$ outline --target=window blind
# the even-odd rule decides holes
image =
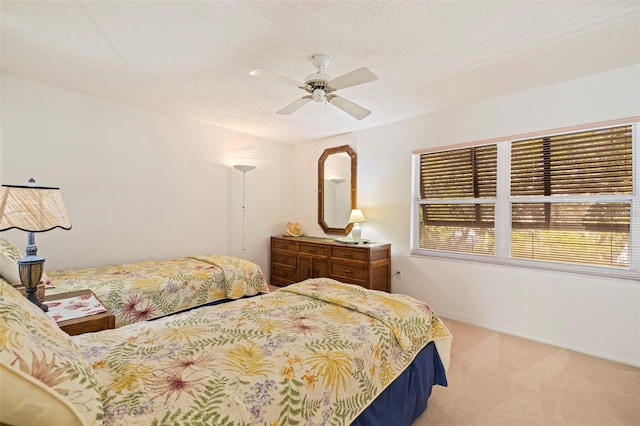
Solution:
[[[484,146],[421,154],[420,160],[420,193],[422,199],[448,199],[496,197],[496,173],[497,145]]]
[[[511,196],[587,195],[606,194],[632,194],[632,125],[622,126],[512,142],[511,147]]]
[[[628,125],[511,142],[511,196],[520,198],[512,198],[511,209],[511,254],[513,258],[616,267],[628,267],[631,221],[631,201],[603,201],[601,196],[633,193],[632,170],[632,126]],[[567,196],[588,196],[588,202],[566,202]],[[527,197],[535,198],[535,202],[526,202]],[[539,203],[541,197],[547,201]]]
[[[421,198],[426,201],[421,206],[420,247],[426,249],[494,255],[494,242],[495,208],[493,203],[480,202],[483,199],[496,197],[497,145],[490,145],[428,153],[420,155],[420,190]]]

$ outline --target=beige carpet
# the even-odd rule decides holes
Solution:
[[[450,369],[448,375],[449,387],[435,386],[426,411],[412,426],[457,425],[631,425],[640,425],[640,369],[559,348],[445,319],[447,325],[454,336]]]

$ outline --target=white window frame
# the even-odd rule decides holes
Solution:
[[[640,116],[630,118],[529,134],[453,146],[447,146],[412,152],[412,183],[411,194],[412,198],[411,219],[410,254],[414,256],[486,263],[612,277],[636,280],[640,279],[640,125]],[[547,136],[632,123],[633,194],[584,196],[546,197],[510,196],[510,171],[511,142],[537,136]],[[495,203],[495,221],[494,225],[495,245],[494,255],[461,253],[419,248],[420,224],[420,206],[424,204],[433,204],[434,200],[420,200],[420,155],[429,152],[451,150],[473,146],[489,145],[497,142],[497,179],[496,198],[486,198],[455,200],[440,200],[436,202],[465,204],[478,203],[488,204]],[[618,268],[510,258],[511,233],[511,203],[528,202],[548,202],[555,203],[578,202],[603,202],[605,201],[622,201],[631,203],[630,244],[630,260],[628,268]]]

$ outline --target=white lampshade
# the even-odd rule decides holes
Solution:
[[[349,219],[349,223],[358,223],[365,222],[365,218],[361,210],[359,209],[353,209],[351,212]]]
[[[254,170],[257,167],[253,165],[242,164],[238,164],[233,166],[236,170],[238,170],[242,172],[246,172]]]

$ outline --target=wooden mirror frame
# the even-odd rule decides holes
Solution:
[[[349,222],[345,228],[334,228],[327,225],[324,215],[324,186],[325,177],[324,169],[325,161],[331,154],[345,153],[349,155],[351,159],[350,178],[351,185],[350,192],[351,210],[357,208],[357,153],[348,145],[341,146],[325,149],[318,161],[318,223],[326,234],[331,234],[346,235],[351,231],[353,224]]]

